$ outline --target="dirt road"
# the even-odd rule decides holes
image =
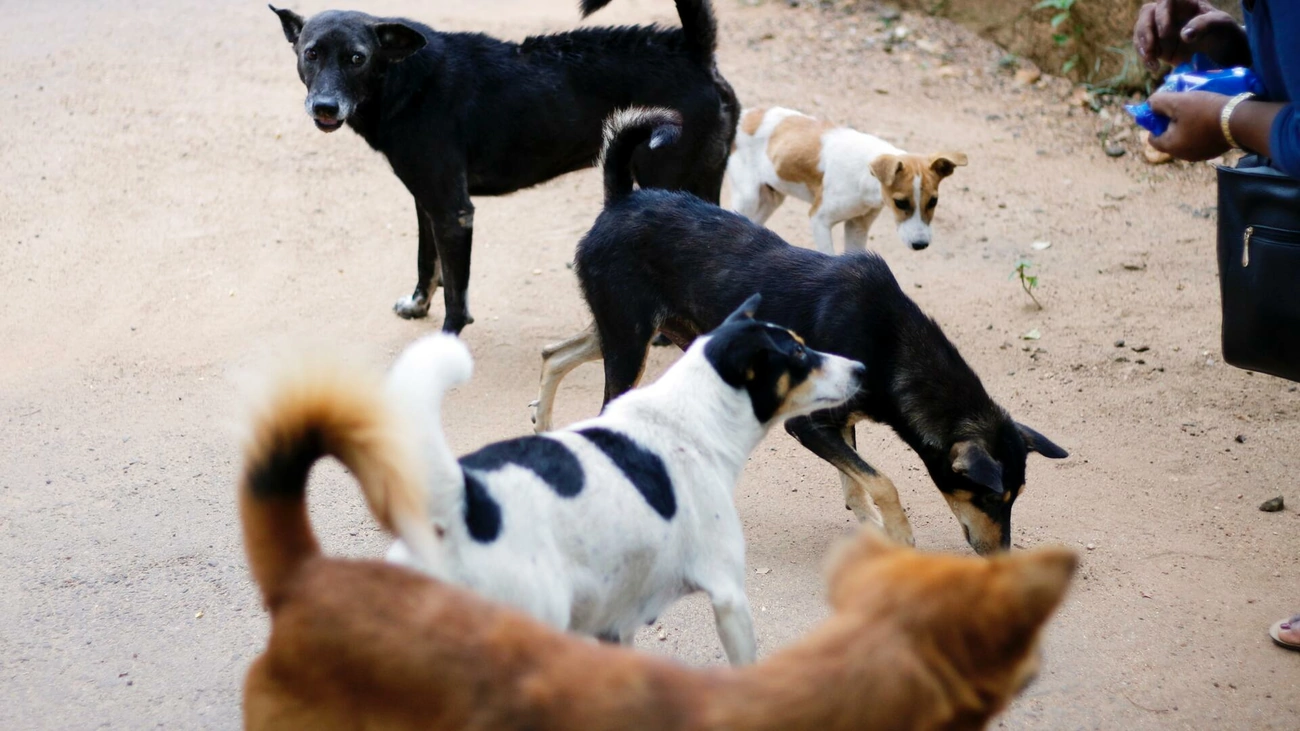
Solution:
[[[3,3],[0,48],[0,592],[0,728],[233,728],[239,724],[239,681],[268,629],[246,571],[234,509],[239,382],[283,348],[314,342],[379,364],[440,321],[401,322],[388,309],[414,283],[415,227],[409,199],[384,162],[349,131],[323,136],[304,115],[291,55],[273,15],[257,2],[110,0],[78,4]],[[1225,367],[1218,357],[1217,283],[1212,247],[1213,177],[1206,166],[1153,168],[1100,153],[1091,116],[1069,115],[1059,87],[1021,89],[997,73],[997,51],[955,29],[905,16],[909,40],[886,53],[875,14],[848,16],[720,0],[722,69],[746,104],[784,104],[884,135],[914,150],[959,149],[972,159],[943,189],[934,246],[910,253],[883,222],[872,238],[910,294],[941,323],[1002,405],[1073,452],[1064,462],[1033,461],[1016,516],[1016,545],[1067,543],[1083,553],[1081,580],[1048,635],[1046,672],[1001,721],[1009,729],[1300,728],[1300,655],[1272,648],[1263,632],[1271,620],[1300,607],[1300,522],[1294,509],[1266,515],[1255,506],[1278,493],[1300,505],[1300,395],[1290,383]],[[464,333],[479,362],[474,382],[453,395],[446,413],[453,445],[460,450],[527,431],[542,345],[577,331],[587,317],[565,262],[600,206],[597,176],[585,171],[503,199],[478,199],[472,291],[476,322]],[[820,567],[828,546],[854,528],[833,471],[779,432],[757,450],[736,495],[749,537],[750,587],[763,653],[787,644],[824,616]],[[511,37],[573,26],[577,16],[571,0],[381,1],[357,7]],[[861,428],[860,445],[899,484],[921,548],[967,552],[960,530],[913,455],[881,427]],[[315,525],[329,552],[376,556],[386,544],[341,469],[320,468],[311,498]],[[698,663],[719,663],[720,651],[704,601],[685,601],[642,637],[640,647]],[[597,411],[600,371],[588,365],[566,382],[557,416],[562,423]],[[676,21],[668,0],[619,0],[597,18],[603,22]],[[1020,255],[1033,259],[1045,308],[1037,311],[1008,275]],[[793,242],[811,246],[803,209],[789,203],[770,224]]]

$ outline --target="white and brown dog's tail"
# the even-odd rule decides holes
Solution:
[[[239,492],[240,511],[251,571],[269,609],[275,609],[286,585],[301,566],[321,552],[310,525],[305,501],[306,479],[313,464],[324,456],[334,456],[356,476],[373,515],[387,531],[403,539],[419,559],[436,571],[441,561],[441,551],[428,516],[424,487],[426,479],[418,442],[401,410],[389,399],[379,378],[320,360],[302,362],[284,370],[257,406],[244,452],[244,465]]]
[[[464,473],[446,440],[441,417],[442,400],[448,390],[468,380],[472,376],[473,362],[467,347],[454,335],[440,333],[424,337],[407,347],[394,363],[387,380],[388,400],[402,412],[403,420],[410,428],[422,458],[423,488],[421,492],[427,510],[440,534],[451,521],[459,519],[465,509]],[[421,560],[420,550],[401,535],[417,561]],[[439,566],[426,566],[436,575],[441,575]]]
[[[635,181],[632,166],[632,156],[640,145],[648,141],[648,147],[653,150],[676,141],[681,133],[682,119],[680,114],[670,109],[633,107],[612,114],[606,121],[604,127],[604,143],[598,166],[602,167],[605,189],[605,205],[608,206],[632,193]]]

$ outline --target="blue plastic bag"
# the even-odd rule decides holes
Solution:
[[[1164,92],[1204,91],[1231,96],[1246,92],[1262,95],[1265,89],[1255,72],[1248,68],[1238,67],[1223,69],[1214,67],[1214,63],[1207,57],[1197,53],[1191,61],[1174,68],[1157,91]],[[1136,123],[1156,136],[1162,135],[1169,127],[1169,118],[1154,112],[1147,101],[1139,104],[1126,105],[1125,109],[1133,116]]]

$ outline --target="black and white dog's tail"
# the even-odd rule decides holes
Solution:
[[[444,527],[464,511],[464,474],[446,440],[441,417],[442,402],[447,390],[468,380],[472,373],[472,359],[466,346],[456,336],[440,333],[422,338],[411,345],[398,357],[388,376],[386,387],[389,402],[401,411],[405,422],[414,429],[425,464],[425,496],[429,514],[435,526]]]
[[[676,0],[676,5],[689,52],[694,59],[705,64],[712,64],[717,42],[717,26],[710,0]],[[607,5],[612,0],[581,0],[581,11],[584,18]]]
[[[635,182],[632,166],[632,156],[640,145],[648,141],[648,146],[652,150],[674,142],[680,137],[682,119],[676,111],[660,108],[631,108],[614,113],[606,120],[604,130],[604,143],[599,164],[603,171],[606,206],[627,196],[633,191]]]

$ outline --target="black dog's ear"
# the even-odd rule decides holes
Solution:
[[[381,54],[387,61],[395,63],[401,61],[425,47],[427,40],[418,30],[401,23],[381,23],[374,26],[374,30],[379,41]]]
[[[972,441],[961,441],[954,444],[950,451],[953,471],[998,494],[1002,494],[1004,490],[1002,483],[1002,467],[988,453],[983,447]]]
[[[1068,452],[1032,428],[1017,422],[1016,426],[1024,441],[1027,448],[1031,451],[1051,459],[1061,459],[1069,456]]]
[[[278,9],[272,5],[267,5],[280,19],[285,37],[292,44],[296,43],[299,37],[305,22],[302,17],[290,10],[286,9]]]
[[[755,314],[761,302],[761,294],[755,293],[743,303],[739,307],[724,320],[723,325],[730,324],[747,320],[753,320]]]

